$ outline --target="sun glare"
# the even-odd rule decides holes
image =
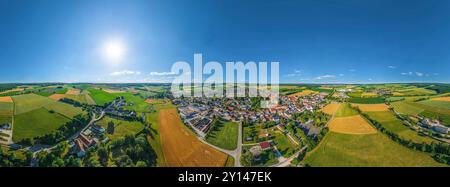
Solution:
[[[126,50],[123,43],[119,40],[113,40],[106,42],[103,47],[103,54],[106,59],[110,62],[116,62],[114,63],[120,62],[122,61],[125,54]]]

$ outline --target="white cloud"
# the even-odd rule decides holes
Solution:
[[[344,76],[344,74],[339,74],[339,76]]]
[[[423,73],[419,72],[415,72],[416,75],[420,77],[424,75]]]
[[[396,66],[388,66],[389,69],[396,69]]]
[[[357,71],[354,69],[349,69],[348,71],[353,72]]]
[[[425,76],[429,76],[429,74],[425,74],[421,72],[413,72],[409,71],[411,72],[402,72],[401,75],[416,76],[421,77],[425,75]]]
[[[284,76],[287,77],[295,77],[303,75],[301,74],[301,70],[294,70],[294,73],[285,74]]]
[[[139,75],[142,73],[138,71],[124,70],[123,71],[119,71],[111,73],[110,74],[111,76],[115,76],[130,75]]]
[[[313,79],[319,80],[331,78],[335,78],[337,76],[333,75],[322,75],[324,76],[319,76]]]

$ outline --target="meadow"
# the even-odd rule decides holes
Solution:
[[[422,167],[429,166],[447,166],[437,162],[427,154],[407,148],[397,143],[392,141],[387,137],[380,133],[365,135],[352,135],[329,132],[315,149],[307,154],[304,160],[304,163],[310,166],[321,167],[369,167],[367,166],[378,167],[386,166],[395,167],[404,167],[409,166],[414,167],[418,166]]]
[[[386,111],[382,112],[364,112],[369,115],[370,118],[378,122],[385,128],[391,132],[392,132],[398,135],[402,138],[408,140],[410,140],[416,143],[424,143],[422,142],[429,143],[433,142],[437,143],[437,141],[433,139],[426,136],[419,135],[417,132],[404,125],[402,121],[396,118],[394,114],[390,111]]]
[[[291,139],[290,139],[280,131],[275,131],[270,133],[275,137],[273,140],[274,143],[278,150],[284,157],[288,157],[294,154],[297,145],[294,143],[293,143]]]
[[[49,98],[34,94],[27,94],[23,95],[19,95],[15,96],[12,97],[14,101],[15,105],[15,114],[19,114],[35,110],[51,103],[57,102]]]
[[[344,117],[349,116],[358,115],[358,112],[352,108],[351,109],[351,105],[347,103],[342,103],[339,108],[335,114],[335,117]]]
[[[206,141],[221,148],[229,150],[233,150],[237,148],[238,130],[239,125],[235,122],[231,122],[220,120],[218,120],[214,125],[206,137]]]
[[[91,89],[87,89],[87,90],[90,94],[92,98],[95,102],[98,105],[102,106],[107,103],[114,101],[114,100],[116,97],[115,95],[108,93],[102,90],[96,89],[89,88]]]
[[[44,108],[40,108],[34,110],[18,114],[14,118],[13,141],[17,142],[25,138],[32,138],[50,133],[66,123],[71,120],[70,119],[60,114],[54,112],[52,113],[48,110]]]
[[[433,107],[445,109],[450,110],[450,102],[448,101],[432,100],[426,100],[424,101],[419,101],[418,103],[425,105],[427,105]]]
[[[423,111],[424,111],[424,109],[414,106],[408,103],[403,101],[398,101],[400,102],[395,102],[391,103],[391,106],[393,106],[394,110],[399,113],[401,114],[410,115],[417,115]]]
[[[110,134],[106,133],[106,136],[112,140],[120,139],[126,135],[133,135],[133,136],[141,132],[144,128],[144,124],[138,121],[128,121],[116,119],[110,117],[104,116],[100,121],[96,122],[96,124],[101,126],[106,129],[108,128],[108,123],[113,121],[114,125],[114,130],[113,134]]]

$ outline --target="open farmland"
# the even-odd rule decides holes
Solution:
[[[50,133],[58,128],[63,125],[70,120],[62,115],[57,113],[52,113],[43,107],[38,109],[19,114],[14,117],[13,141],[17,142],[25,138],[32,138]]]
[[[384,98],[380,97],[350,97],[349,99],[348,97],[348,102],[352,103],[365,104],[376,104],[385,103]]]
[[[311,90],[303,90],[303,91],[295,93],[289,95],[290,97],[299,96],[303,96],[312,94],[316,94],[319,93],[319,92]]]
[[[338,110],[341,104],[339,103],[331,103],[325,106],[325,107],[321,109],[321,111],[327,114],[332,115]]]
[[[0,97],[0,102],[12,103],[13,101],[11,97],[9,96],[3,96],[5,97]]]
[[[120,139],[120,138],[125,136],[126,135],[135,135],[142,131],[144,128],[144,124],[138,121],[130,121],[120,120],[112,118],[106,116],[96,123],[106,129],[108,129],[108,123],[113,121],[114,125],[114,130],[112,134],[106,134],[106,136],[112,140]]]
[[[344,104],[341,104],[337,112],[336,111],[335,117],[344,117],[349,116],[358,115],[358,112],[352,108],[351,109],[351,105],[347,103],[342,103]]]
[[[357,134],[355,135],[362,134],[372,134],[377,133],[377,130],[373,127],[364,119],[359,115],[352,115],[354,116],[341,117],[337,117],[333,118],[328,127],[329,127],[330,131],[347,134]]]
[[[227,155],[204,144],[197,139],[196,135],[183,125],[177,113],[177,109],[162,109],[159,114],[159,127],[161,135],[161,141],[165,158],[168,166],[215,166],[217,167],[226,165]]]
[[[124,108],[128,110],[133,110],[139,112],[148,112],[150,107],[149,107],[150,105],[149,104],[145,102],[145,99],[136,94],[130,93],[126,92],[128,93],[113,93],[114,98],[117,97],[121,96],[125,98],[126,102],[132,106],[125,106]]]
[[[433,98],[430,100],[437,101],[443,101],[450,102],[450,97],[436,97],[438,98]]]
[[[89,92],[92,98],[95,102],[97,105],[101,105],[101,106],[105,104],[113,101],[113,100],[117,97],[113,95],[102,90],[94,89],[88,89]]]
[[[237,145],[238,128],[239,126],[238,124],[234,122],[230,122],[219,120],[214,125],[206,137],[206,141],[221,148],[229,150],[233,150],[236,149]]]
[[[416,143],[424,143],[422,142],[429,143],[433,142],[437,143],[437,141],[433,139],[426,136],[422,136],[420,135],[415,131],[404,125],[403,126],[403,122],[396,118],[394,114],[390,111],[386,111],[382,112],[366,112],[372,120],[374,120],[380,123],[387,130],[396,134],[402,138],[408,140],[410,140]]]
[[[419,166],[423,167],[428,166],[446,166],[435,161],[432,157],[427,154],[407,148],[391,140],[383,134],[379,133],[364,135],[353,135],[329,132],[315,149],[308,154],[304,160],[304,163],[311,166],[322,167],[337,167],[341,166],[350,167],[363,167],[372,166],[376,167],[387,166],[396,167],[415,166]]]
[[[385,104],[351,104],[354,106],[358,107],[361,111],[365,112],[372,111],[388,111],[390,107]]]
[[[408,103],[403,101],[398,101],[400,102],[395,102],[391,103],[391,106],[393,106],[395,111],[402,114],[409,115],[417,115],[423,111],[425,110],[418,107],[412,105]]]
[[[44,106],[44,108],[45,108],[50,111],[54,111],[63,115],[67,117],[68,118],[72,118],[76,115],[81,114],[85,114],[85,112],[83,112],[81,108],[75,107],[71,105],[65,103],[59,102],[54,102]]]
[[[423,101],[417,102],[424,105],[427,105],[433,107],[445,109],[450,110],[450,103],[449,101],[437,100],[427,100]]]
[[[14,96],[12,97],[15,103],[15,114],[19,114],[34,110],[42,107],[48,104],[55,102],[57,101],[55,101],[46,97],[41,96],[34,94],[24,94],[26,95],[22,95]]]

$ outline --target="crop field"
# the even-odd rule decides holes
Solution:
[[[331,103],[325,106],[325,107],[321,109],[321,111],[327,114],[332,115],[338,110],[341,104],[339,103]]]
[[[404,125],[403,124],[401,120],[397,119],[393,113],[389,111],[386,111],[382,112],[366,112],[369,116],[372,119],[380,123],[383,127],[405,139],[410,140],[416,143],[424,143],[422,142],[429,143],[433,142],[437,143],[437,141],[433,139],[426,136],[422,136],[420,135],[415,131]]]
[[[218,130],[212,129],[211,130],[206,137],[206,141],[221,148],[229,150],[233,150],[236,149],[237,145],[238,133],[238,129],[239,125],[238,124],[234,122],[229,122],[220,120],[214,124],[214,128],[218,128],[216,129]]]
[[[437,101],[443,101],[450,102],[450,97],[436,97],[438,98],[433,98],[430,100]]]
[[[369,166],[380,167],[384,166],[399,167],[404,167],[409,166],[413,167],[438,166],[446,166],[435,161],[432,157],[425,153],[413,150],[394,142],[384,135],[380,133],[365,135],[353,135],[329,132],[315,149],[307,154],[304,160],[305,164],[317,167],[337,167],[341,166],[352,167],[364,167]]]
[[[288,96],[293,97],[298,96],[298,97],[300,96],[304,96],[312,94],[316,94],[319,93],[319,92],[311,90],[303,90],[303,91],[291,94]]]
[[[394,102],[403,100],[406,98],[404,97],[390,97],[385,100],[389,102]]]
[[[44,108],[41,108],[22,113],[15,115],[14,120],[13,141],[17,142],[25,138],[32,138],[50,133],[58,128],[63,125],[70,120],[62,115],[57,113],[52,113]]]
[[[44,108],[45,108],[50,111],[54,111],[61,114],[62,115],[66,116],[68,118],[72,118],[76,115],[81,114],[85,114],[85,113],[81,108],[75,107],[71,105],[65,103],[59,102],[54,102],[44,106]]]
[[[88,89],[89,92],[92,98],[95,102],[98,105],[102,106],[107,103],[112,102],[116,97],[115,95],[108,93],[102,90],[94,89]]]
[[[417,88],[411,87],[413,88],[409,88],[397,90],[397,92],[401,93],[403,95],[427,95],[436,94],[436,92],[432,90],[430,90],[423,88]]]
[[[361,94],[361,97],[378,97],[378,94],[376,93],[369,92],[365,92]]]
[[[391,103],[391,106],[393,106],[395,111],[402,114],[409,115],[417,115],[423,111],[425,110],[423,109],[409,104],[409,103],[402,101],[398,102],[395,102]]]
[[[426,105],[433,107],[434,107],[450,110],[450,103],[449,101],[437,100],[424,100],[426,101],[422,101],[418,102],[418,103]]]
[[[9,96],[3,96],[5,97],[0,97],[0,102],[12,103],[13,101],[11,97]]]
[[[144,124],[140,122],[136,121],[130,121],[120,120],[112,118],[106,116],[96,123],[106,129],[108,128],[108,123],[113,121],[114,125],[114,130],[113,134],[110,134],[106,133],[106,136],[112,140],[115,140],[125,136],[126,135],[135,135],[142,131],[144,128]]]
[[[358,112],[352,108],[351,108],[350,104],[346,103],[342,103],[344,104],[341,104],[335,115],[335,117],[344,117],[349,116],[358,115]]]
[[[159,127],[161,135],[161,143],[163,148],[163,152],[168,166],[193,166],[218,167],[225,166],[227,161],[227,155],[199,141],[194,133],[185,127],[178,115],[177,110],[173,108],[174,109],[164,109],[159,112]]]
[[[358,107],[361,111],[365,112],[376,111],[388,111],[390,107],[385,104],[351,104],[354,106]]]
[[[81,93],[82,92],[78,89],[70,89],[64,94],[73,95],[77,95]]]
[[[48,104],[55,102],[57,101],[55,101],[46,97],[41,96],[34,94],[24,94],[26,95],[22,95],[14,96],[12,97],[15,103],[15,114],[19,114],[31,111],[42,107]]]
[[[4,115],[0,114],[0,124],[9,123],[13,122],[12,121],[12,116],[10,115]]]
[[[384,98],[380,97],[350,97],[349,99],[348,97],[348,102],[352,103],[365,104],[376,104],[385,103]]]
[[[430,118],[440,118],[443,122],[445,124],[450,124],[450,110],[448,109],[440,108],[423,104],[416,102],[408,102],[408,104],[422,109],[425,110],[418,115],[421,115]]]
[[[353,134],[357,135],[362,134],[372,134],[377,133],[377,130],[373,127],[363,118],[359,115],[353,115],[355,116],[341,117],[337,117],[333,118],[328,127],[329,127],[330,131],[347,134]]]

